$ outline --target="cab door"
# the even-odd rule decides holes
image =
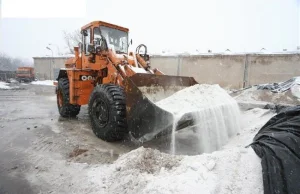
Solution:
[[[91,54],[88,50],[88,44],[89,46],[92,42],[92,28],[90,27],[88,28],[83,30],[82,33],[83,44],[82,45],[82,69],[89,69],[91,64],[92,64],[88,59],[93,56]]]

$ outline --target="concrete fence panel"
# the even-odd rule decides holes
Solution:
[[[248,60],[248,75],[249,83],[246,85],[252,85],[265,83],[269,83],[285,81],[295,76],[300,76],[300,54],[279,54],[273,55],[249,55]]]
[[[195,78],[199,83],[218,84],[223,87],[237,89],[247,86],[258,84],[284,81],[296,76],[300,76],[300,54],[288,53],[286,54],[258,54],[224,55],[220,54],[208,55],[198,55],[188,56],[184,55],[174,56],[151,56],[150,61],[152,68],[157,68],[167,75],[171,75],[190,76]],[[34,62],[35,72],[38,79],[56,79],[57,74],[59,69],[63,67],[66,59],[65,57],[57,57],[53,58],[47,57],[35,57]]]
[[[217,55],[211,56],[193,56],[183,57],[182,59],[180,75],[185,76],[191,76],[195,78],[199,83],[218,84],[223,87],[234,88],[238,88],[242,87],[243,83],[244,62],[245,58],[243,55],[230,56],[230,55],[225,56],[223,55]]]
[[[150,63],[153,69],[156,68],[157,68],[164,73],[170,75],[177,75],[179,74],[178,69],[178,62],[179,58],[175,56],[154,56],[150,57]]]

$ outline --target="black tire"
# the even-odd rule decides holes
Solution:
[[[80,105],[74,105],[69,103],[69,82],[68,78],[60,78],[58,82],[57,91],[56,89],[57,97],[57,104],[59,112],[62,117],[74,117],[78,115],[80,111]],[[59,99],[61,96],[61,102]]]
[[[89,114],[93,131],[97,137],[108,142],[122,140],[128,133],[126,115],[126,102],[124,92],[122,88],[118,86],[110,84],[103,85],[99,85],[95,87],[90,97],[88,108],[89,110]]]

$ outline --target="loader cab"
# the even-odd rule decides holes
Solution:
[[[82,54],[86,55],[90,55],[92,51],[93,52],[96,52],[98,47],[100,49],[105,49],[105,46],[106,47],[113,50],[116,54],[128,54],[128,48],[129,44],[128,39],[128,31],[130,31],[126,28],[103,22],[93,22],[88,25],[83,27],[81,32],[82,36],[82,41],[81,50]]]
[[[127,54],[128,52],[128,32],[126,32],[116,29],[105,26],[101,26],[98,28],[94,28],[94,41],[99,42],[97,41],[100,37],[101,39],[101,35],[104,37],[107,43],[108,48],[110,48],[116,52],[118,54]]]

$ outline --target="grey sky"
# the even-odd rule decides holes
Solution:
[[[63,38],[62,30],[72,31],[93,20],[101,20],[127,27],[131,30],[130,35],[135,45],[141,43],[147,44],[150,52],[160,52],[165,49],[174,52],[193,52],[197,49],[201,52],[206,52],[210,49],[216,52],[223,52],[228,48],[233,52],[258,51],[263,47],[270,51],[282,51],[282,49],[295,50],[299,43],[299,0],[201,0],[180,0],[174,1],[164,0],[138,1],[131,0],[127,1],[119,0],[102,1],[96,0],[86,0],[86,9],[78,10],[78,6],[72,10],[72,4],[67,7],[60,6],[60,10],[50,7],[48,13],[59,14],[61,10],[65,10],[73,16],[85,13],[85,17],[79,18],[59,18],[55,17],[25,18],[17,18],[5,17],[1,18],[0,41],[0,51],[15,56],[30,58],[34,56],[44,56],[51,53],[45,47],[50,43],[57,45],[61,51],[66,51]],[[22,9],[34,13],[38,10],[41,15],[42,5],[28,5]],[[2,0],[2,13],[4,13],[5,3],[10,0]],[[58,0],[52,1],[53,7],[59,6]],[[53,46],[53,50],[57,53],[57,47]],[[39,0],[49,3],[51,0]],[[13,0],[15,2],[24,0]]]

